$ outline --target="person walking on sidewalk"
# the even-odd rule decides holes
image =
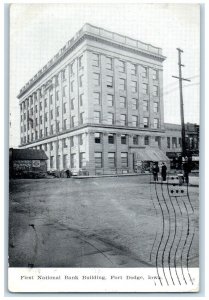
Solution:
[[[162,163],[161,171],[162,181],[166,181],[167,173],[167,168],[165,164],[166,163]]]
[[[158,181],[158,176],[159,170],[158,163],[154,163],[156,164],[154,165],[152,170],[153,176],[154,181]]]

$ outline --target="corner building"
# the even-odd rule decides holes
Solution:
[[[89,175],[134,172],[137,163],[136,154],[149,148],[164,153],[166,146],[166,141],[164,123],[163,98],[163,69],[162,64],[165,58],[162,54],[162,50],[151,45],[91,25],[86,23],[81,30],[22,88],[18,96],[20,101],[21,131],[21,143],[20,147],[25,148],[43,149],[49,158],[47,166],[49,170],[56,169],[60,170],[69,168],[74,172],[85,172]]]

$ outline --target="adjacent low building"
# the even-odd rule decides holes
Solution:
[[[103,174],[133,172],[137,169],[142,159],[147,161],[154,160],[163,161],[169,159],[165,156],[166,148],[166,138],[164,122],[163,95],[163,62],[165,58],[162,54],[162,49],[125,36],[96,27],[86,23],[79,32],[23,87],[18,95],[20,107],[21,148],[43,149],[49,158],[47,165],[48,170],[55,170],[70,169],[74,172],[85,172],[85,174]]]

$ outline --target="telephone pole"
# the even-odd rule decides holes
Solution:
[[[185,157],[186,155],[186,146],[185,131],[184,114],[184,109],[183,96],[182,81],[188,81],[190,82],[191,80],[183,78],[182,77],[182,67],[184,67],[186,66],[181,63],[181,55],[183,52],[183,50],[179,48],[177,48],[178,54],[178,60],[179,72],[179,76],[173,76],[171,77],[179,79],[179,83],[180,101],[180,108],[181,120],[181,124],[182,142],[182,157]]]

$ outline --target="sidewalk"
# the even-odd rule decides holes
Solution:
[[[199,187],[199,177],[193,176],[189,176],[189,184],[187,185],[194,187]],[[161,179],[160,175],[159,177],[159,181],[151,181],[150,183],[162,184],[162,183],[164,184],[173,185],[174,182],[171,181],[171,179],[169,180],[170,177],[172,178],[172,176],[170,176],[168,178],[168,180],[162,182]],[[176,183],[178,184],[178,179],[176,179],[175,182]],[[173,176],[175,178],[178,176],[175,176],[177,175]],[[187,183],[182,184],[185,186],[186,184]]]

